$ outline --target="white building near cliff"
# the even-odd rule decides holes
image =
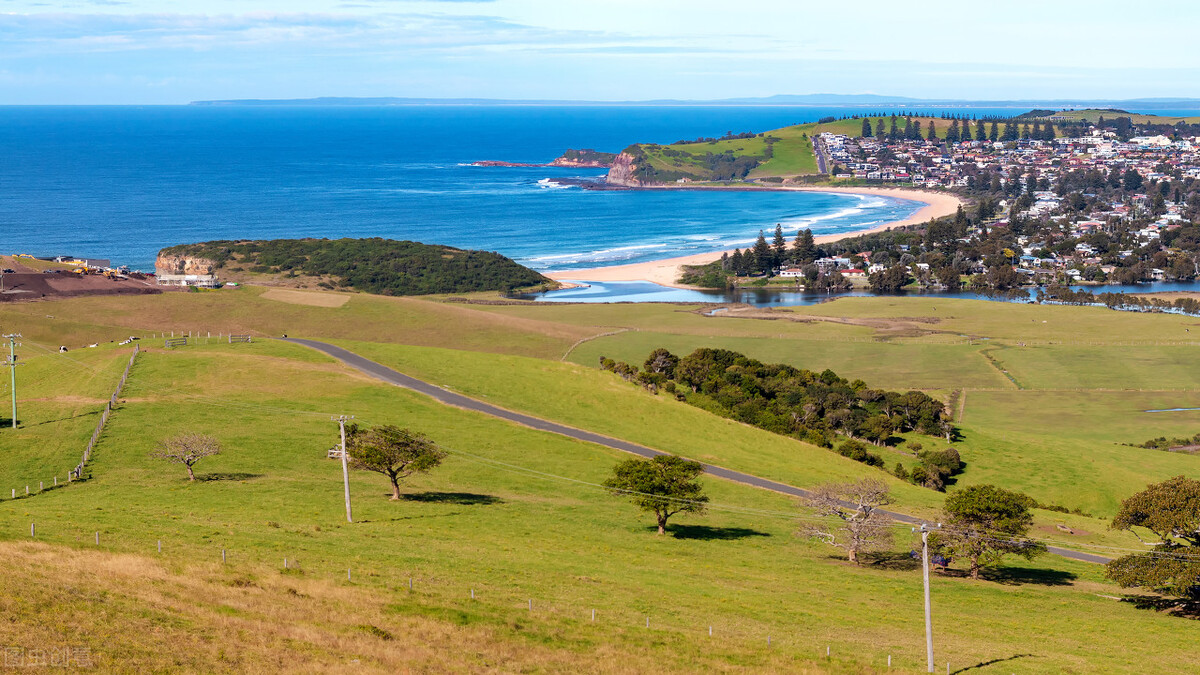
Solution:
[[[156,276],[158,285],[163,286],[207,288],[216,288],[218,283],[217,275],[183,274],[158,274]]]

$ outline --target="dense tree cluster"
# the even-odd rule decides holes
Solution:
[[[388,295],[413,295],[511,289],[549,283],[547,278],[497,253],[457,249],[451,247],[377,238],[347,239],[306,239],[251,241],[217,241],[172,247],[163,250],[161,254],[194,256],[212,260],[218,268],[267,274],[301,275],[336,279],[340,286],[364,292]]]
[[[951,438],[954,432],[941,402],[919,391],[897,392],[870,388],[860,380],[850,381],[829,370],[819,373],[781,364],[765,364],[728,349],[701,348],[680,359],[665,349],[654,350],[640,371],[637,366],[601,357],[601,367],[655,391],[662,389],[693,405],[730,418],[830,449],[842,437],[849,437],[836,447],[840,454],[870,465],[883,467],[882,458],[870,452],[864,442],[879,446],[893,442],[894,434],[912,431]],[[921,471],[934,472],[939,460],[923,459]],[[943,475],[962,467],[954,451],[955,467]],[[920,484],[933,486],[922,477]]]

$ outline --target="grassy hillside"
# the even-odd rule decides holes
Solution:
[[[6,616],[21,618],[12,636],[19,644],[82,643],[105,669],[209,671],[275,669],[568,670],[661,672],[799,670],[846,672],[882,672],[890,654],[897,672],[916,672],[923,664],[920,573],[904,558],[861,568],[844,564],[823,545],[794,535],[803,516],[782,496],[706,478],[714,502],[709,516],[680,518],[674,536],[657,537],[645,516],[597,488],[619,453],[438,405],[416,394],[372,382],[300,346],[264,343],[147,350],[134,370],[127,394],[97,452],[92,480],[27,499],[0,502],[0,559],[22,560],[3,581]],[[1191,624],[1105,598],[1116,593],[1093,566],[1048,558],[999,569],[982,583],[938,574],[933,582],[939,661],[987,672],[1132,672],[1151,662],[1162,672],[1187,672]],[[452,452],[444,467],[405,486],[409,499],[390,503],[381,477],[353,474],[356,524],[344,523],[339,465],[324,456],[337,434],[328,414],[341,412],[367,423],[399,422],[427,433]],[[181,470],[146,456],[157,437],[190,427],[210,430],[227,445],[227,452],[198,467],[202,480],[188,485]],[[1132,641],[1115,651],[1089,635],[1155,634],[1154,642]],[[507,367],[538,377],[537,364],[504,358],[497,379]],[[668,424],[687,407],[657,409],[653,420]],[[458,357],[434,353],[416,359],[445,366]],[[911,546],[906,528],[898,528],[901,552]],[[29,522],[37,522],[37,543],[29,543]],[[1027,626],[1038,625],[1039,639],[1031,645]]]
[[[1084,110],[1062,111],[1053,113],[1053,116],[1074,120],[1078,120],[1090,122],[1096,122],[1101,117],[1111,120],[1120,117],[1129,117],[1134,124],[1143,124],[1148,123],[1174,125],[1182,121],[1191,124],[1200,123],[1200,117],[1182,117],[1132,113],[1112,110],[1086,109]]]
[[[401,370],[490,402],[801,486],[879,473],[833,453],[745,426],[638,388],[594,367],[600,354],[639,363],[655,345],[682,352],[701,345],[735,348],[757,358],[863,378],[876,387],[924,389],[953,403],[965,439],[957,444],[967,464],[957,486],[992,482],[1091,513],[1094,517],[1038,511],[1036,537],[1080,547],[1140,547],[1135,539],[1106,529],[1118,500],[1154,480],[1180,474],[1199,476],[1197,457],[1124,446],[1158,436],[1192,435],[1200,424],[1197,412],[1145,413],[1150,408],[1200,407],[1200,388],[1185,363],[1194,317],[1118,313],[1100,309],[907,298],[858,298],[787,310],[738,310],[707,317],[697,307],[662,305],[477,305],[355,295],[342,305],[295,304],[248,288],[219,292],[77,299],[0,307],[0,325],[26,334],[19,385],[23,427],[0,438],[0,560],[10,561],[0,594],[13,645],[83,643],[106,669],[210,671],[319,670],[690,672],[879,672],[891,654],[898,673],[923,670],[921,576],[905,553],[914,546],[908,527],[896,527],[896,555],[859,568],[845,564],[825,545],[794,535],[808,516],[784,496],[705,478],[713,505],[707,517],[679,517],[672,536],[657,538],[647,517],[598,487],[621,453],[436,404],[419,395],[375,382],[307,348],[266,340],[234,346],[214,339],[173,351],[149,340],[95,455],[91,480],[12,501],[8,490],[62,475],[75,461],[128,356],[128,348],[106,343],[134,332],[246,332],[324,337]],[[1098,567],[1051,556],[1001,567],[978,584],[948,573],[933,577],[938,665],[993,672],[1189,672],[1193,624],[1124,602]],[[367,424],[396,423],[422,430],[451,451],[443,468],[406,484],[407,499],[390,503],[382,476],[351,474],[356,523],[344,522],[340,466],[325,455],[336,439],[336,413]],[[199,428],[219,436],[228,451],[197,466],[201,480],[188,485],[183,470],[147,456],[164,434]],[[943,495],[892,480],[899,510],[933,515]],[[99,342],[102,346],[57,354],[56,345]],[[889,464],[904,457],[883,449]]]

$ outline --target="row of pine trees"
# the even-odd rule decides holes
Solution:
[[[1019,124],[1012,121],[1005,122],[1002,129],[998,121],[992,121],[989,126],[983,119],[975,120],[973,132],[970,120],[953,119],[945,134],[945,140],[949,143],[956,143],[980,140],[1008,142],[1020,140],[1032,140],[1053,141],[1057,136],[1053,125],[1048,122],[1044,125],[1036,120],[1031,124]],[[939,141],[936,125],[931,118],[923,135],[921,119],[905,118],[905,125],[901,129],[898,117],[892,116],[890,120],[890,126],[885,129],[885,118],[879,118],[873,128],[871,118],[862,118],[861,136],[866,137],[873,137],[893,142],[900,140],[918,141],[924,138],[930,141]]]

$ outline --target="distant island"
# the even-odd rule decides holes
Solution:
[[[486,291],[509,291],[520,288],[551,287],[555,282],[497,253],[378,238],[358,239],[310,239],[214,241],[168,247],[159,252],[155,268],[162,274],[220,274],[222,280],[299,287],[313,286],[330,290],[351,290],[374,294],[403,296]]]
[[[473,166],[488,167],[561,167],[584,168],[611,168],[617,153],[601,152],[591,149],[568,149],[562,155],[548,163],[534,163],[514,162],[499,160],[482,160],[472,163]]]

